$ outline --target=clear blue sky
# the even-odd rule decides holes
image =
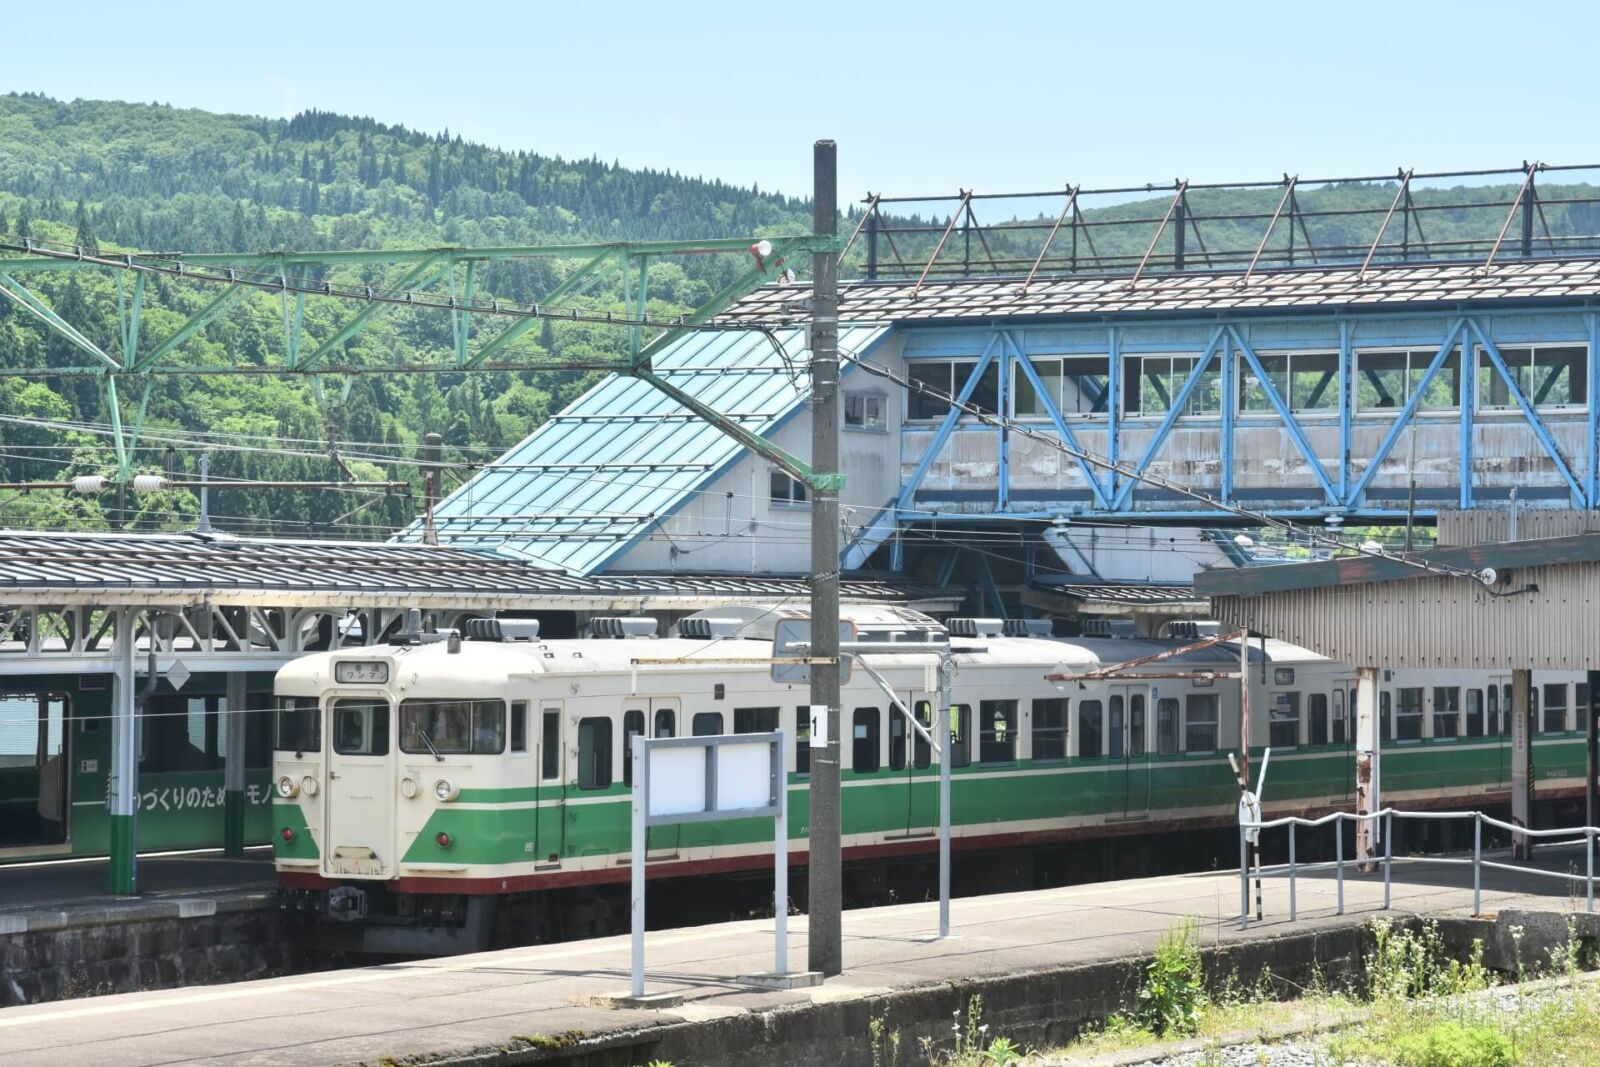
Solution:
[[[0,90],[33,90],[61,98],[113,98],[281,117],[306,108],[361,114],[431,132],[444,128],[499,146],[663,168],[805,194],[810,188],[810,143],[823,135],[839,141],[843,195],[947,191],[964,185],[987,191],[1169,180],[1271,179],[1287,171],[1313,176],[1519,164],[1524,158],[1587,163],[1600,156],[1599,4],[1409,0],[1304,4],[1129,2],[842,3],[439,2],[240,4],[170,0],[143,6],[93,2],[5,5]]]

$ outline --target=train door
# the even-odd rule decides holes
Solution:
[[[332,700],[328,709],[330,748],[328,756],[328,785],[324,807],[326,848],[322,852],[322,871],[325,875],[347,878],[386,878],[392,875],[398,847],[395,823],[395,797],[397,788],[391,744],[392,707],[382,697],[340,697]]]
[[[0,695],[0,849],[60,845],[67,841],[66,700],[60,693],[29,693]]]
[[[932,766],[931,746],[906,719],[899,709],[892,707],[889,711],[889,770],[903,776],[906,793],[904,834],[909,837],[935,834],[938,821],[938,803],[936,777],[927,773]],[[919,724],[933,732],[935,695],[912,690],[899,694],[906,708],[910,709]]]
[[[1495,782],[1500,785],[1509,784],[1511,765],[1510,741],[1511,727],[1511,702],[1512,682],[1510,673],[1490,675],[1485,686],[1484,697],[1484,734],[1496,743],[1496,757],[1494,761],[1496,772]]]
[[[1125,818],[1136,819],[1148,817],[1150,790],[1150,690],[1148,686],[1119,684],[1110,686],[1108,731],[1112,748],[1111,755],[1121,759],[1123,792],[1121,816]]]
[[[535,809],[535,856],[543,864],[559,864],[566,853],[566,803],[570,776],[566,756],[566,728],[564,704],[561,700],[545,700],[540,702],[536,754],[538,773],[537,803]]]

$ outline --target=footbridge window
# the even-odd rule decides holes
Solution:
[[[1414,394],[1420,392],[1419,408],[1423,410],[1445,410],[1460,407],[1461,369],[1460,351],[1458,346],[1452,350],[1425,390],[1422,381],[1437,352],[1436,347],[1396,350],[1359,351],[1356,355],[1356,395],[1358,409],[1402,409]]]
[[[1294,353],[1257,356],[1268,381],[1284,403],[1294,412],[1334,412],[1339,407],[1339,358],[1337,352],[1298,352]],[[1240,361],[1239,408],[1242,412],[1268,412],[1276,410],[1262,382],[1248,362]]]
[[[1537,346],[1499,347],[1499,354],[1526,400],[1536,408],[1544,410],[1579,409],[1586,407],[1588,350],[1586,345],[1545,345]],[[1514,410],[1519,407],[1506,382],[1485,351],[1478,350],[1478,404],[1481,411]]]
[[[1171,410],[1201,356],[1129,356],[1124,358],[1125,394],[1125,413],[1131,417],[1164,415]],[[1221,374],[1220,357],[1213,353],[1207,359],[1205,368],[1180,415],[1215,415],[1221,412]]]
[[[912,360],[907,363],[907,376],[913,387],[908,399],[908,417],[912,420],[936,420],[944,418],[950,409],[949,401],[940,399],[940,395],[956,396],[964,387],[976,367],[977,359],[959,360]],[[969,397],[968,405],[986,414],[998,414],[999,394],[999,361],[991,361]],[[920,384],[939,395],[930,395],[914,388]]]
[[[1104,356],[1083,357],[1033,358],[1031,363],[1043,387],[1043,394],[1035,389],[1032,382],[1019,366],[1015,371],[1013,399],[1014,414],[1020,418],[1044,418],[1049,416],[1044,397],[1048,397],[1062,416],[1104,415],[1107,411],[1109,392],[1108,358]]]

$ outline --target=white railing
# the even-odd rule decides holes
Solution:
[[[1300,874],[1332,870],[1336,872],[1338,914],[1345,914],[1344,874],[1347,863],[1381,864],[1383,872],[1383,909],[1391,907],[1392,868],[1397,859],[1393,854],[1393,832],[1395,819],[1453,821],[1472,820],[1474,841],[1471,859],[1440,856],[1398,856],[1399,862],[1472,867],[1473,913],[1481,914],[1481,885],[1483,868],[1585,883],[1587,912],[1594,911],[1595,869],[1595,838],[1600,835],[1600,828],[1590,826],[1536,830],[1509,824],[1479,812],[1439,812],[1405,811],[1388,808],[1369,814],[1336,812],[1314,819],[1291,816],[1257,822],[1240,821],[1240,929],[1249,928],[1249,834],[1287,827],[1288,833],[1288,863],[1270,866],[1256,865],[1259,909],[1259,878],[1287,878],[1289,885],[1289,920],[1297,920],[1297,879]],[[1491,860],[1483,858],[1483,826],[1509,831],[1515,837],[1530,839],[1530,847],[1583,843],[1587,863],[1584,876]],[[1383,820],[1383,856],[1362,860],[1345,860],[1343,822],[1357,822]],[[1303,864],[1297,862],[1296,849],[1299,828],[1318,828],[1332,823],[1335,827],[1335,861]],[[1541,839],[1565,838],[1557,842]]]

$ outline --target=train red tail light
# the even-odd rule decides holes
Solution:
[[[280,834],[282,840],[286,843],[291,843],[295,838],[295,831],[291,828],[286,826],[281,829]]]
[[[452,842],[452,838],[448,832],[441,831],[436,836],[436,841],[440,848],[447,848],[451,846]]]

